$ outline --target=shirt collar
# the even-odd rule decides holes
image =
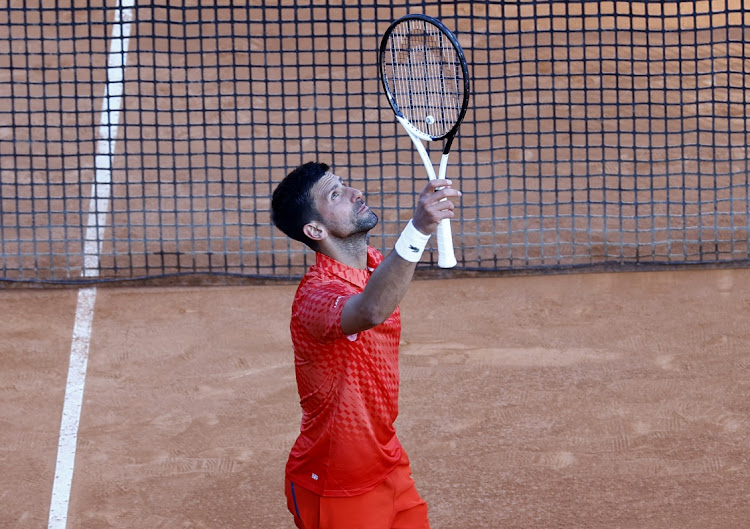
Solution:
[[[316,253],[316,262],[315,267],[321,270],[336,276],[360,288],[364,288],[372,272],[383,260],[383,256],[377,249],[367,246],[367,270],[350,267],[332,258],[321,253]]]

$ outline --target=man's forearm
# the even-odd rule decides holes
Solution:
[[[399,256],[395,251],[391,251],[372,274],[363,292],[348,300],[342,315],[342,330],[347,334],[354,334],[378,325],[387,319],[396,309],[403,298],[413,277],[417,263],[407,261]]]

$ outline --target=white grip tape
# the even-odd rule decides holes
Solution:
[[[394,249],[404,260],[415,263],[419,261],[428,242],[431,235],[425,235],[413,226],[411,219],[402,232],[394,247]]]

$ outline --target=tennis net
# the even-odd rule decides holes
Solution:
[[[0,283],[71,283],[190,276],[292,279],[303,275],[314,254],[274,229],[269,220],[270,195],[280,179],[298,164],[314,159],[326,162],[352,185],[359,187],[381,219],[369,242],[386,253],[409,218],[427,175],[408,138],[398,127],[378,82],[377,53],[380,36],[392,20],[411,11],[437,16],[457,34],[468,58],[473,90],[470,108],[452,151],[449,173],[463,193],[453,226],[458,265],[454,272],[601,269],[694,265],[747,265],[750,246],[748,166],[750,70],[750,8],[742,1],[620,2],[481,1],[477,2],[246,2],[153,2],[78,0],[0,0],[0,65]],[[437,272],[437,250],[431,246],[419,267],[423,273]]]

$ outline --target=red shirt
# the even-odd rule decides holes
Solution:
[[[398,414],[398,348],[401,326],[399,308],[381,325],[348,337],[341,330],[342,310],[348,298],[362,292],[374,268],[382,261],[383,257],[376,249],[368,247],[368,270],[360,270],[346,266],[320,253],[316,254],[316,264],[310,268],[298,287],[292,307],[291,334],[294,347],[297,384],[303,413],[300,434],[291,451],[286,467],[287,477],[294,483],[322,496],[353,496],[367,492],[382,482],[398,463],[402,452],[393,424]]]

